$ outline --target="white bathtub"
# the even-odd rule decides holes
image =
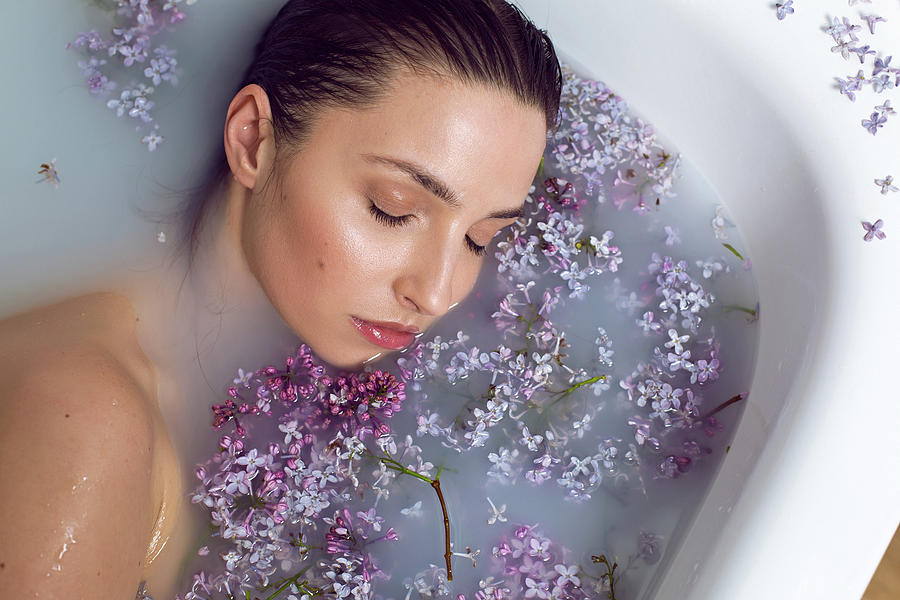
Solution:
[[[900,333],[896,315],[900,302],[900,193],[882,196],[872,180],[891,174],[900,179],[900,114],[873,137],[859,123],[885,97],[900,105],[900,91],[860,93],[854,105],[832,88],[833,77],[853,74],[861,66],[854,55],[848,63],[830,52],[830,37],[822,31],[826,14],[858,18],[858,12],[880,14],[889,20],[876,26],[876,36],[860,34],[864,42],[900,56],[900,5],[885,0],[849,7],[846,0],[798,1],[795,14],[778,22],[772,3],[653,0],[518,0],[523,10],[550,33],[561,52],[619,93],[700,169],[719,193],[742,230],[758,281],[761,305],[759,358],[748,404],[732,447],[707,497],[678,548],[668,548],[668,562],[645,597],[668,599],[756,600],[762,598],[855,600],[860,598],[900,519],[900,396],[896,383],[896,346]],[[864,243],[861,220],[885,219],[886,240]]]
[[[829,53],[829,38],[820,30],[826,14],[855,16],[860,9],[887,17],[874,41],[900,57],[900,6],[896,0],[881,0],[848,8],[846,0],[797,1],[797,13],[780,23],[766,0],[518,0],[525,11],[550,32],[559,48],[617,91],[668,138],[706,175],[734,216],[750,249],[761,297],[761,343],[756,375],[740,429],[711,491],[678,548],[668,548],[667,561],[647,596],[665,600],[696,599],[734,600],[766,598],[858,600],[900,519],[900,398],[893,380],[900,300],[900,193],[881,196],[872,181],[891,173],[900,181],[900,114],[873,138],[858,124],[875,103],[873,93],[862,94],[854,105],[831,88],[832,78],[855,72],[859,65]],[[56,0],[52,19],[27,3],[2,3],[0,23],[17,23],[0,42],[5,57],[0,74],[14,92],[3,95],[4,145],[0,171],[5,187],[0,233],[0,314],[99,287],[156,244],[157,227],[134,215],[134,206],[154,206],[155,185],[172,173],[185,177],[219,137],[219,105],[191,113],[175,102],[161,108],[168,148],[149,157],[129,129],[86,93],[74,60],[61,47],[79,31],[98,26],[78,4]],[[205,65],[227,62],[222,53],[247,54],[227,37],[235,11],[215,9],[250,2],[258,8],[258,28],[277,7],[278,0],[211,0],[196,5],[205,15],[185,25],[186,31],[209,23],[211,40],[184,57],[185,83],[170,99],[211,87],[225,91],[234,83]],[[58,190],[33,183],[39,163],[58,157],[63,180]],[[863,243],[861,220],[885,219],[886,240]]]

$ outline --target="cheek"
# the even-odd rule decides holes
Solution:
[[[458,303],[465,299],[472,291],[478,279],[481,269],[485,263],[484,259],[478,260],[473,260],[463,260],[464,264],[460,264],[454,277],[452,304]]]

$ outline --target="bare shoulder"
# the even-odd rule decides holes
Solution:
[[[28,597],[32,596],[133,598],[156,514],[153,484],[155,429],[154,404],[148,396],[148,378],[152,381],[152,368],[135,356],[127,334],[130,306],[111,296],[76,299],[0,321],[0,481],[15,481],[0,498],[0,597]]]
[[[67,359],[77,359],[77,353],[91,354],[93,350],[102,348],[112,353],[143,387],[148,388],[153,385],[153,367],[143,354],[137,341],[136,328],[137,318],[129,300],[123,295],[109,291],[76,297],[37,308],[0,320],[0,382],[6,382],[17,374],[29,370],[30,363],[46,361],[49,353]]]

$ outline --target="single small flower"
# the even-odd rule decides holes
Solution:
[[[884,59],[880,58],[876,58],[874,62],[872,76],[878,75],[881,71],[892,71],[890,64],[893,56],[889,56]]]
[[[865,45],[857,47],[851,49],[852,52],[856,53],[858,57],[861,65],[863,64],[866,56],[870,54],[874,55],[876,52],[871,49],[869,45]]]
[[[571,582],[576,586],[580,586],[580,578],[577,576],[579,569],[576,565],[567,566],[563,564],[556,564],[554,570],[560,575],[556,581],[557,586],[562,587]]]
[[[499,509],[495,505],[489,497],[486,497],[487,500],[491,507],[491,515],[487,520],[487,524],[491,525],[498,522],[505,522],[509,519],[503,514],[507,508],[507,504],[502,504]]]
[[[871,34],[875,34],[874,28],[876,23],[881,22],[886,22],[886,19],[880,16],[874,15],[862,15],[861,17],[867,24]]]
[[[154,131],[148,135],[143,137],[141,141],[149,146],[148,148],[151,152],[155,150],[157,146],[163,142],[165,138]]]
[[[400,513],[405,516],[414,517],[419,517],[423,515],[422,508],[422,501],[420,500],[416,502],[416,503],[409,507],[401,509]]]
[[[874,224],[866,221],[862,221],[862,225],[866,232],[863,239],[868,242],[875,238],[880,240],[885,239],[886,235],[882,230],[883,223],[883,219],[878,219]]]
[[[890,100],[886,100],[882,105],[875,106],[875,110],[880,112],[886,115],[892,115],[896,114],[896,110],[891,106]]]
[[[836,45],[831,48],[831,52],[836,53],[840,53],[845,60],[850,58],[849,57],[854,48],[850,42],[844,41],[838,41]]]
[[[678,229],[667,225],[664,229],[667,235],[665,242],[666,246],[671,246],[676,245],[681,243],[680,232]]]
[[[893,184],[893,178],[890,174],[881,179],[875,179],[874,182],[876,185],[881,187],[881,194],[885,195],[891,192],[895,192],[900,191],[900,188]]]
[[[876,134],[878,129],[882,127],[887,120],[883,113],[877,111],[872,113],[869,119],[865,119],[861,121],[862,126],[873,135]]]
[[[777,2],[775,6],[776,8],[776,15],[779,20],[783,20],[787,16],[794,13],[793,0],[787,0],[784,2]]]

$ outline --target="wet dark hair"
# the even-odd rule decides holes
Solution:
[[[256,48],[254,58],[236,91],[250,84],[257,84],[268,93],[277,154],[281,158],[300,149],[307,139],[318,112],[324,108],[361,108],[372,106],[389,91],[395,73],[404,68],[418,74],[457,78],[466,83],[482,84],[510,94],[526,106],[533,106],[544,113],[548,132],[556,127],[561,87],[561,71],[554,47],[546,33],[536,28],[519,9],[502,0],[289,0],[267,27]],[[194,254],[209,197],[224,183],[229,172],[223,147],[209,170],[204,183],[195,190],[184,209],[186,224],[184,244]]]

